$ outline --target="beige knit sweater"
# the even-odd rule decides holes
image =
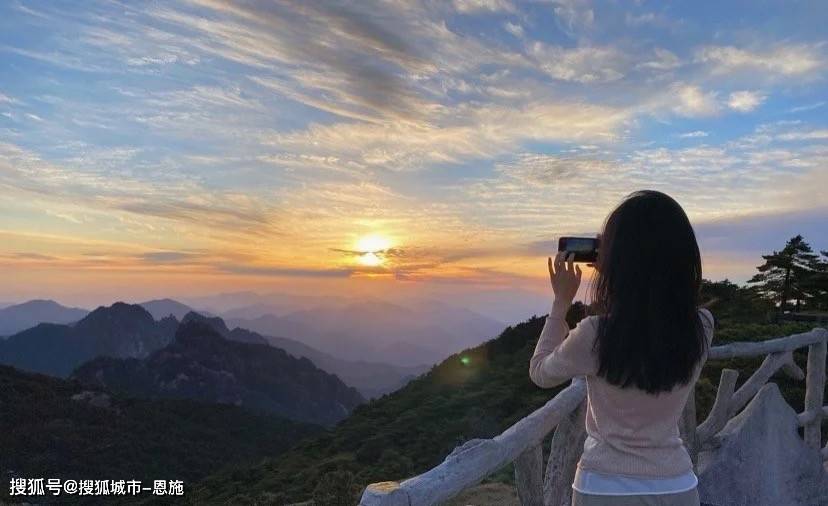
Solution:
[[[679,435],[678,422],[690,391],[694,386],[706,357],[697,365],[691,382],[677,386],[671,391],[653,395],[633,387],[623,389],[608,383],[597,375],[597,355],[593,350],[599,317],[592,316],[584,319],[570,331],[563,317],[566,312],[555,308],[547,318],[530,364],[530,377],[534,383],[543,388],[554,387],[575,376],[586,375],[587,393],[586,430],[589,437],[578,465],[583,470],[639,477],[670,477],[680,475],[692,469],[692,463]],[[709,345],[713,335],[713,317],[707,309],[701,309],[702,319]]]

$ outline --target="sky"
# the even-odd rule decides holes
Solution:
[[[447,294],[460,301],[488,293],[547,292],[546,256],[554,253],[558,235],[597,233],[610,210],[630,191],[647,188],[668,192],[684,206],[699,236],[706,278],[746,281],[766,254],[800,232],[816,249],[828,249],[828,2],[625,2],[480,0],[311,2],[194,0],[181,2],[9,2],[0,3],[0,279],[0,302],[47,296],[74,303],[246,290],[354,294]]]

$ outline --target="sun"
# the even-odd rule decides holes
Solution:
[[[373,252],[363,253],[363,254],[359,256],[359,263],[364,266],[373,267],[379,266],[383,263],[383,259]]]
[[[370,235],[362,237],[358,240],[356,250],[362,253],[375,253],[390,248],[390,241],[385,237],[378,235]]]
[[[391,244],[390,240],[380,235],[369,235],[361,238],[357,241],[356,250],[359,254],[358,260],[361,265],[371,267],[376,267],[384,264],[384,257],[383,252],[390,248]]]

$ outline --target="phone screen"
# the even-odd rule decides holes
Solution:
[[[595,247],[595,240],[590,238],[569,238],[566,243],[566,251],[575,252],[591,252]]]
[[[561,237],[559,240],[558,250],[574,253],[574,262],[597,262],[598,238],[570,237]]]

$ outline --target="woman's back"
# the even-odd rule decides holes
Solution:
[[[692,469],[692,464],[679,436],[677,425],[689,393],[694,386],[703,363],[699,362],[689,383],[676,386],[669,391],[652,394],[634,387],[620,388],[597,375],[598,361],[594,346],[598,327],[598,316],[590,316],[581,321],[576,328],[569,332],[564,323],[551,318],[547,321],[539,343],[555,346],[552,350],[539,346],[530,364],[530,376],[538,386],[550,387],[577,375],[586,375],[588,394],[587,399],[586,428],[588,439],[579,465],[581,469],[617,474],[637,476],[666,477],[678,475]],[[705,335],[709,344],[713,334],[712,316],[705,308],[699,311],[705,330]]]

